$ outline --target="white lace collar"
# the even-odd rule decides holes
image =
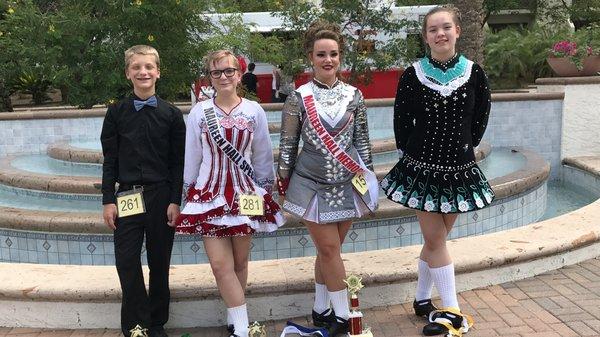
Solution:
[[[453,92],[466,83],[470,79],[473,63],[471,60],[466,60],[467,62],[465,71],[462,76],[456,78],[444,85],[439,84],[432,81],[426,75],[420,61],[420,60],[413,63],[416,75],[418,79],[421,83],[429,88],[438,92],[443,96],[446,97],[450,96]]]

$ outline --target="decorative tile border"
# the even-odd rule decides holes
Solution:
[[[0,261],[51,264],[114,265],[113,235],[96,235],[31,232],[15,230],[0,229]],[[460,215],[450,235],[450,239],[468,236],[485,234],[518,227],[535,222],[544,214],[546,207],[546,182],[528,191],[495,201],[493,205],[484,209]],[[416,216],[357,222],[353,225],[342,248],[342,253],[354,252],[422,244],[422,238]],[[316,249],[305,227],[278,230],[273,233],[262,233],[254,236],[251,247],[251,260],[276,259],[316,255]],[[187,264],[208,263],[201,238],[196,235],[176,235],[172,256],[172,264]],[[147,263],[146,257],[143,250],[142,263]]]

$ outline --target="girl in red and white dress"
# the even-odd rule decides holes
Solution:
[[[185,205],[177,222],[177,233],[200,234],[221,295],[227,307],[228,325],[232,336],[248,337],[248,319],[244,295],[248,272],[247,268],[252,234],[259,232],[272,232],[285,222],[278,205],[273,199],[270,193],[274,182],[273,155],[265,112],[258,103],[239,97],[237,93],[237,87],[241,80],[240,63],[230,51],[221,50],[210,53],[205,60],[211,83],[216,92],[216,98],[197,103],[190,112],[187,122],[184,177],[184,182],[188,188]],[[259,201],[263,208],[261,216],[256,214],[258,202],[249,208],[253,201]]]

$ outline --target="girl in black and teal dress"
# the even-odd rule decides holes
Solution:
[[[468,317],[460,312],[455,288],[454,267],[446,245],[446,239],[459,213],[485,208],[493,201],[494,194],[487,180],[475,162],[474,147],[478,145],[486,128],[490,107],[490,93],[485,73],[479,65],[456,53],[455,45],[461,31],[457,10],[449,7],[436,7],[425,16],[423,27],[423,37],[432,52],[406,69],[399,82],[394,107],[394,128],[397,147],[401,156],[400,160],[381,182],[381,186],[390,200],[416,210],[424,240],[420,255],[416,296],[413,306],[417,315],[428,317],[430,322],[422,329],[425,335],[445,334],[454,329],[466,332],[472,323]],[[440,295],[443,309],[439,310],[431,303],[431,293],[434,283]]]

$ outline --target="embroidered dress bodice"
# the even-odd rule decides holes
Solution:
[[[277,204],[270,194],[274,182],[273,155],[265,112],[259,104],[253,101],[242,99],[239,105],[227,114],[211,101],[206,101],[196,104],[192,109],[187,120],[184,177],[184,182],[187,187],[186,203],[177,222],[177,232],[215,237],[224,237],[242,235],[249,235],[255,232],[270,232],[283,225],[284,219]],[[262,198],[264,215],[242,215],[239,198],[243,194],[251,194]],[[252,167],[253,173],[245,168],[246,163]]]
[[[493,201],[494,194],[487,180],[475,162],[474,147],[480,143],[488,122],[491,100],[487,79],[482,68],[460,55],[457,55],[446,63],[437,62],[428,56],[416,62],[403,73],[399,82],[394,107],[394,130],[397,148],[403,153],[403,157],[381,182],[381,186],[390,200],[408,207],[424,211],[444,213],[459,213],[485,207]]]
[[[299,141],[301,137],[303,144],[302,151],[318,154],[325,159],[323,176],[318,172],[314,172],[315,179],[323,179],[330,182],[340,179],[346,180],[348,173],[327,151],[314,128],[308,120],[302,101],[301,92],[306,89],[312,90],[320,120],[327,131],[335,140],[344,151],[357,154],[368,168],[372,170],[372,161],[366,114],[366,108],[361,94],[357,89],[338,80],[332,87],[314,80],[296,89],[295,93],[288,98],[284,107],[283,111],[280,145],[280,156],[278,173],[282,178],[286,178],[290,169],[295,167]]]
[[[441,95],[446,97],[463,85],[468,81],[471,75],[471,71],[474,63],[461,55],[455,55],[452,59],[444,63],[437,61],[430,57],[425,57],[414,63],[413,65],[417,77],[422,84],[436,91]]]
[[[433,165],[444,167],[457,167],[474,163],[475,158],[473,148],[479,144],[486,126],[491,102],[487,80],[481,67],[459,54],[443,65],[429,57],[421,59],[405,70],[401,78],[396,95],[394,125],[397,148],[417,160]]]
[[[192,128],[193,137],[187,140],[185,157],[186,161],[184,172],[184,183],[194,187],[203,193],[192,199],[207,201],[223,197],[230,206],[237,194],[254,191],[256,185],[270,191],[274,180],[274,173],[272,167],[272,152],[265,113],[257,103],[243,99],[241,103],[228,114],[222,111],[217,105],[213,105],[219,123],[221,135],[253,166],[255,176],[253,181],[233,162],[227,157],[223,151],[214,141],[209,132],[204,109],[210,106],[210,101],[195,105],[188,118],[188,128]]]
[[[453,57],[446,61],[442,62],[431,57],[425,57],[419,60],[418,62],[426,77],[437,84],[446,85],[464,75],[467,69],[468,60],[462,56],[455,54]]]
[[[348,86],[340,85],[341,82],[338,80],[331,86],[321,82],[314,78],[309,84],[315,99],[315,103],[321,119],[325,121],[330,127],[335,127],[345,115],[347,106],[354,97],[354,90],[349,90]]]

